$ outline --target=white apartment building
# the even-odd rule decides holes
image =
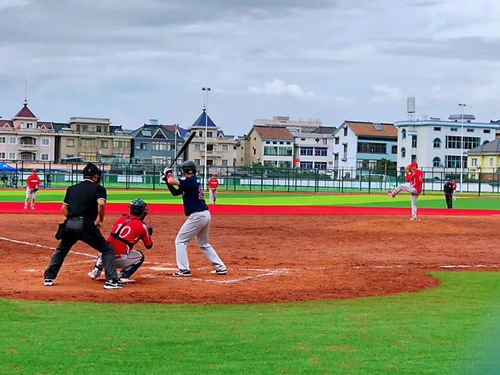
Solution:
[[[291,131],[291,133],[294,138],[294,166],[303,169],[317,169],[324,170],[333,168],[333,138],[332,134],[307,133]]]
[[[51,122],[42,122],[34,115],[28,107],[26,100],[22,109],[10,120],[4,120],[0,119],[0,160],[45,161],[55,161],[55,141],[56,135]]]
[[[401,121],[394,123],[398,130],[398,151],[397,164],[398,168],[403,167],[416,160],[421,168],[433,168],[437,172],[443,168],[467,168],[467,151],[494,140],[500,124],[473,121],[474,117],[470,115],[452,115],[450,120],[445,121],[438,118],[432,118],[428,120],[421,120]]]

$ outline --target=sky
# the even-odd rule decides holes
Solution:
[[[206,100],[210,118],[227,134],[240,135],[248,133],[254,119],[268,119],[274,116],[287,116],[296,120],[321,120],[324,125],[338,126],[345,120],[383,122],[407,120],[406,97],[416,97],[416,116],[422,118],[426,115],[446,119],[453,113],[460,113],[458,103],[466,104],[465,113],[475,114],[477,120],[487,122],[500,117],[500,1],[494,0],[121,0],[0,0],[0,116],[10,120],[21,107],[25,96],[26,80],[29,108],[43,121],[65,122],[76,116],[111,118],[112,124],[133,130],[152,119],[158,119],[160,123],[189,126],[197,119]],[[207,96],[201,87],[211,87]]]

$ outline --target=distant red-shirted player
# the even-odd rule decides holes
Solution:
[[[215,204],[216,200],[216,192],[219,185],[219,182],[217,178],[216,179],[217,174],[213,173],[211,178],[208,180],[209,194],[209,203],[211,204]]]
[[[133,250],[133,246],[141,240],[146,248],[149,249],[153,246],[152,237],[152,227],[147,226],[143,221],[148,212],[147,204],[140,199],[135,199],[130,204],[130,215],[125,214],[120,217],[114,224],[110,234],[107,239],[115,249],[116,263],[116,267],[121,269],[119,275],[121,283],[134,282],[130,278],[140,267],[144,261],[144,256],[142,252],[138,250]],[[100,256],[95,265],[88,275],[93,280],[100,276],[104,266]]]
[[[27,177],[26,182],[26,193],[25,200],[24,209],[28,209],[31,204],[31,209],[35,209],[35,204],[37,191],[39,190],[40,184],[40,179],[38,175],[37,176],[37,171],[36,169],[32,169],[32,174]]]
[[[409,183],[400,185],[393,190],[388,192],[390,196],[394,197],[403,190],[410,192],[411,200],[412,215],[410,220],[419,220],[417,216],[417,201],[418,197],[422,191],[424,174],[418,167],[418,162],[411,162],[405,169],[405,180]]]

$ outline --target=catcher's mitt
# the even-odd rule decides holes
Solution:
[[[33,187],[32,192],[36,192],[35,193],[40,189],[36,188],[34,188]]]
[[[409,165],[405,167],[405,173],[410,173],[411,172],[411,168]]]

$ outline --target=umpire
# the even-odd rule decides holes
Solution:
[[[105,188],[99,184],[101,173],[95,164],[89,163],[83,169],[83,181],[67,189],[61,210],[66,218],[64,228],[60,228],[56,237],[60,241],[51,258],[44,275],[44,286],[52,286],[66,256],[74,244],[80,240],[102,253],[102,259],[104,264],[106,280],[103,289],[120,289],[124,285],[118,282],[115,260],[115,251],[112,245],[105,240],[99,230],[104,220],[105,208],[107,194]]]

